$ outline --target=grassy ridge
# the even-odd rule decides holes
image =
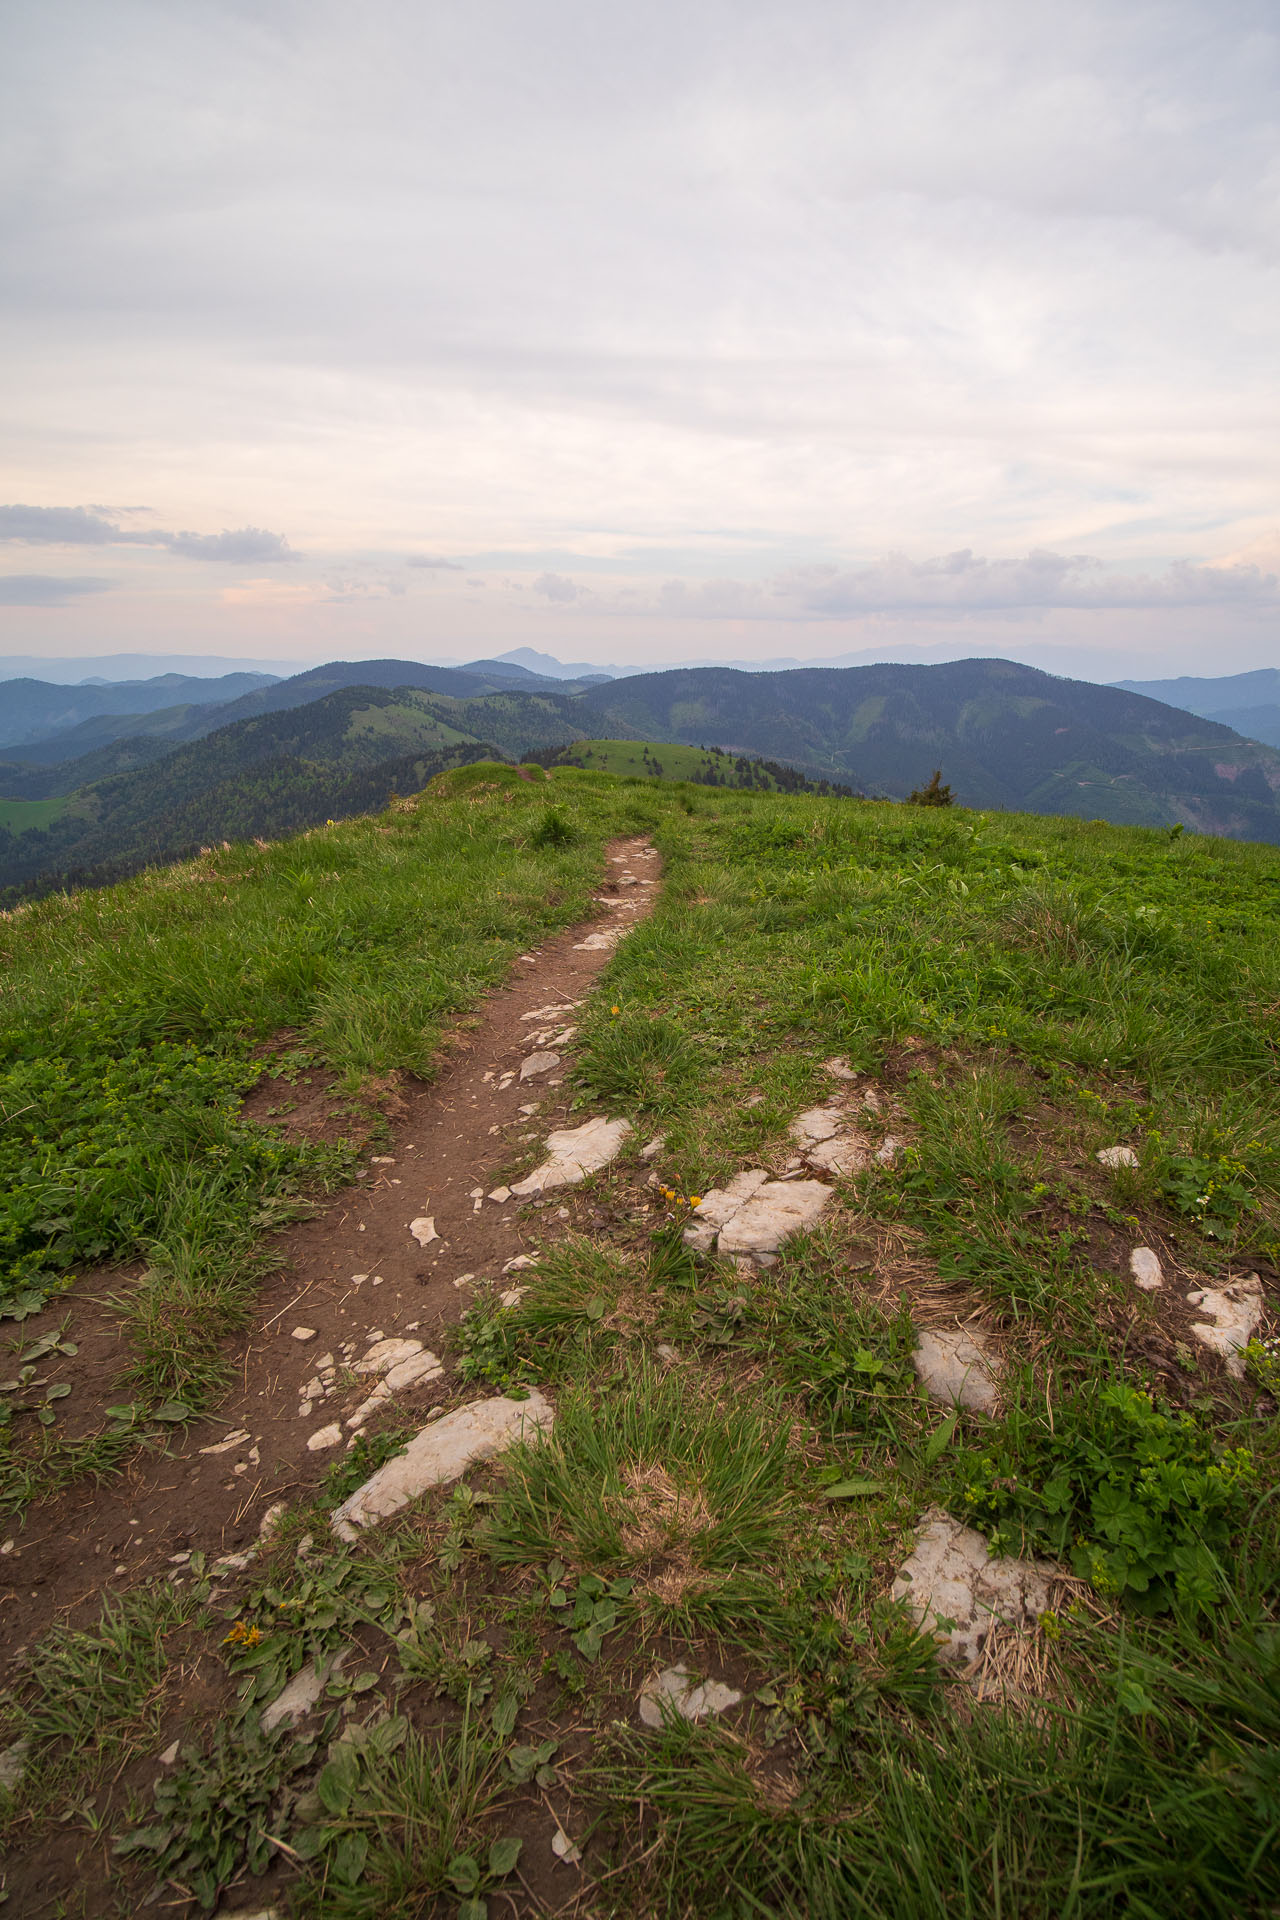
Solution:
[[[1280,852],[1150,830],[752,794],[557,769],[551,780],[560,831],[538,833],[548,790],[470,767],[413,811],[275,848],[241,938],[266,955],[264,903],[309,903],[332,846],[351,851],[333,892],[369,912],[398,874],[434,875],[447,849],[459,878],[415,956],[485,980],[547,911],[536,884],[554,872],[568,915],[607,829],[653,831],[668,863],[658,910],[623,942],[583,1015],[576,1075],[585,1110],[629,1113],[637,1140],[612,1170],[579,1191],[512,1308],[482,1293],[453,1339],[462,1395],[541,1382],[558,1403],[552,1438],[429,1498],[355,1550],[326,1551],[326,1512],[397,1439],[373,1433],[219,1613],[194,1567],[190,1609],[145,1594],[37,1650],[9,1713],[37,1760],[14,1819],[30,1832],[118,1770],[122,1751],[154,1751],[157,1688],[177,1700],[197,1668],[243,1736],[194,1739],[147,1816],[117,1800],[97,1819],[213,1904],[233,1861],[258,1858],[266,1830],[290,1847],[292,1911],[326,1920],[439,1910],[456,1898],[529,1913],[514,1867],[551,1808],[586,1850],[600,1916],[1087,1920],[1272,1914],[1280,1898],[1280,1436],[1265,1355],[1238,1381],[1189,1336],[1186,1285],[1258,1267],[1273,1285],[1280,1230],[1280,946],[1274,936]],[[843,1180],[820,1226],[752,1275],[682,1244],[691,1198],[746,1167],[786,1168],[790,1119],[837,1087],[821,1064],[839,1053],[880,1097],[864,1124],[906,1141],[896,1161]],[[1074,1581],[1037,1628],[1011,1640],[981,1704],[886,1595],[921,1512],[936,1503],[981,1529],[994,1551],[1060,1555]],[[384,966],[370,964],[352,924],[334,976],[286,988],[309,1048],[355,1075],[417,1060],[399,1006],[438,1020],[389,921]],[[999,1418],[927,1401],[910,1365],[916,1327],[929,1311],[986,1325],[1006,1369]],[[172,1005],[200,1007],[200,1034],[154,1032],[147,1045],[203,1043],[234,1074],[251,1031],[191,869],[165,910],[189,914],[211,964]],[[726,1721],[639,1730],[634,1700],[647,1675],[675,1660],[729,1679],[745,1697]],[[256,1715],[287,1676],[348,1649],[325,1722],[263,1744]],[[50,1007],[98,1021],[128,992],[103,922],[85,991],[46,981]],[[1137,1240],[1158,1244],[1169,1276],[1163,1295],[1136,1294],[1124,1266]],[[122,1651],[151,1636],[171,1650],[132,1683]],[[1120,1140],[1137,1164],[1107,1172],[1094,1156]],[[64,925],[61,904],[6,927]],[[282,965],[316,954],[289,930]],[[661,1132],[660,1158],[640,1160],[638,1142]]]

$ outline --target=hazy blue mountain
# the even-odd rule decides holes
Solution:
[[[272,686],[271,676],[257,673],[236,673],[213,679],[168,673],[145,680],[94,683],[72,686],[26,678],[0,682],[0,748],[42,741],[55,733],[103,715],[137,715],[188,703],[220,708]]]
[[[1253,707],[1242,707],[1214,713],[1209,717],[1245,736],[1280,749],[1280,704],[1264,704]]]
[[[1280,704],[1280,668],[1263,668],[1233,675],[1216,677],[1183,676],[1175,679],[1143,681],[1122,681],[1113,684],[1119,689],[1144,695],[1203,717],[1223,719],[1226,713],[1243,713],[1249,709]],[[1238,726],[1236,719],[1226,724]]]

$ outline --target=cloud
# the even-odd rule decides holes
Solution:
[[[236,530],[225,530],[219,535],[202,535],[187,531],[171,534],[143,535],[133,536],[138,543],[153,541],[184,557],[233,564],[256,564],[294,561],[300,557],[290,548],[286,537],[259,528],[247,527]]]
[[[0,506],[0,540],[37,544],[92,545],[112,544],[121,538],[121,531],[97,511],[82,507],[50,508],[14,504]]]
[[[694,618],[844,620],[870,615],[1026,614],[1052,610],[1147,610],[1233,606],[1266,610],[1280,606],[1280,576],[1251,563],[1200,565],[1180,560],[1158,574],[1130,574],[1109,569],[1095,556],[1035,550],[1022,557],[989,560],[964,549],[918,561],[898,553],[856,570],[820,564],[790,569],[762,582],[725,578],[692,584],[682,579],[667,580],[655,595],[632,599],[630,612]]]
[[[233,564],[270,564],[298,559],[285,537],[261,528],[247,527],[206,536],[192,531],[138,531],[120,528],[96,510],[82,507],[48,508],[14,504],[0,507],[0,540],[30,544],[91,545],[129,545],[165,548],[180,557]]]
[[[563,575],[545,572],[532,583],[532,590],[544,596],[551,602],[567,604],[589,596],[591,590],[583,587]]]
[[[464,571],[462,565],[445,559],[427,556],[411,556],[405,562],[406,566],[418,569]]]
[[[80,596],[109,591],[112,584],[103,578],[65,578],[35,574],[0,576],[0,605],[37,607],[41,606],[54,607],[71,604]]]

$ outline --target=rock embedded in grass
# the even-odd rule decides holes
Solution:
[[[1139,1163],[1138,1156],[1134,1148],[1124,1145],[1115,1145],[1098,1150],[1095,1156],[1099,1164],[1112,1171],[1124,1168],[1136,1168]]]
[[[1250,1274],[1246,1279],[1228,1284],[1220,1289],[1201,1289],[1187,1293],[1188,1303],[1204,1312],[1213,1323],[1199,1322],[1193,1324],[1191,1331],[1199,1343],[1222,1356],[1228,1371],[1234,1378],[1243,1378],[1246,1370],[1243,1352],[1261,1322],[1263,1310],[1261,1286],[1257,1274]]]
[[[275,1700],[268,1705],[260,1717],[263,1733],[270,1733],[283,1724],[295,1725],[318,1704],[330,1678],[339,1672],[347,1656],[343,1650],[332,1663],[319,1669],[311,1662],[306,1663],[293,1677]]]
[[[531,1198],[546,1190],[579,1183],[590,1173],[598,1171],[613,1160],[633,1129],[628,1121],[596,1118],[577,1128],[554,1131],[547,1138],[548,1160],[511,1188],[512,1196],[521,1199]]]
[[[718,1681],[701,1681],[681,1663],[653,1677],[641,1691],[638,1703],[639,1718],[650,1728],[661,1728],[667,1720],[678,1717],[694,1723],[723,1712],[743,1700],[741,1692]]]
[[[976,1328],[942,1327],[922,1330],[912,1358],[916,1372],[932,1398],[992,1415],[998,1406],[998,1365],[989,1351],[984,1335]]]
[[[16,1791],[22,1780],[31,1748],[30,1739],[20,1738],[12,1743],[0,1753],[0,1790],[12,1793]]]
[[[709,1251],[714,1242],[722,1254],[752,1255],[758,1259],[773,1255],[786,1237],[814,1226],[833,1194],[830,1188],[817,1181],[772,1181],[765,1170],[755,1169],[738,1174],[724,1190],[714,1189],[700,1200],[684,1233],[686,1243],[698,1250]]]
[[[1160,1260],[1152,1248],[1139,1246],[1132,1249],[1129,1259],[1129,1271],[1136,1285],[1144,1291],[1153,1291],[1163,1287],[1163,1275]]]
[[[966,1664],[977,1660],[993,1626],[1026,1627],[1034,1624],[1049,1605],[1053,1581],[1066,1576],[1054,1563],[991,1556],[982,1535],[936,1506],[926,1510],[917,1526],[915,1547],[892,1585],[890,1598],[907,1602],[921,1632],[932,1633],[939,1644],[939,1659]]]
[[[339,1538],[350,1543],[358,1537],[358,1530],[374,1525],[431,1489],[455,1480],[477,1462],[490,1458],[520,1438],[530,1438],[550,1428],[554,1417],[552,1406],[535,1388],[524,1402],[502,1397],[472,1403],[420,1430],[403,1452],[388,1461],[331,1514],[330,1525]]]

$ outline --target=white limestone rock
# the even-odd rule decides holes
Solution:
[[[1099,1150],[1095,1156],[1098,1162],[1107,1169],[1114,1171],[1121,1168],[1130,1168],[1137,1167],[1139,1163],[1138,1156],[1133,1148],[1125,1145],[1115,1145]]]
[[[269,1541],[279,1530],[288,1512],[288,1502],[280,1501],[269,1506],[262,1518],[259,1528],[259,1540],[265,1543]]]
[[[1163,1275],[1160,1261],[1153,1249],[1139,1245],[1132,1250],[1129,1259],[1129,1271],[1136,1285],[1144,1291],[1153,1291],[1163,1288]]]
[[[836,1135],[843,1125],[846,1117],[838,1107],[826,1105],[807,1110],[797,1115],[790,1125],[788,1130],[792,1138],[805,1150]]]
[[[835,1079],[842,1081],[853,1081],[857,1079],[857,1074],[851,1067],[847,1059],[841,1056],[835,1056],[822,1063],[822,1070]]]
[[[531,1438],[551,1427],[554,1416],[550,1403],[535,1388],[523,1402],[501,1397],[471,1403],[421,1430],[402,1453],[388,1461],[331,1514],[330,1524],[340,1539],[354,1542],[360,1529],[376,1524],[432,1488],[456,1480],[473,1465],[496,1454],[520,1438]]]
[[[793,1234],[813,1228],[832,1196],[832,1189],[817,1181],[770,1181],[757,1189],[719,1232],[718,1250],[725,1255],[752,1254],[760,1261],[776,1253],[782,1242]]]
[[[1187,1293],[1188,1303],[1201,1309],[1208,1317],[1207,1321],[1194,1323],[1190,1331],[1199,1343],[1223,1356],[1228,1371],[1234,1378],[1243,1378],[1245,1373],[1243,1351],[1261,1323],[1263,1312],[1263,1295],[1258,1276],[1253,1273],[1246,1278],[1219,1289],[1203,1289]]]
[[[342,1438],[340,1425],[336,1422],[327,1425],[311,1434],[307,1441],[307,1450],[314,1452],[326,1450],[338,1444]]]
[[[601,1117],[587,1122],[578,1128],[554,1131],[547,1138],[548,1160],[511,1188],[513,1196],[522,1199],[533,1197],[547,1190],[579,1183],[590,1173],[597,1171],[612,1161],[633,1129],[627,1120],[608,1120]]]
[[[550,1051],[538,1051],[528,1055],[522,1063],[520,1068],[519,1077],[522,1082],[552,1071],[561,1064],[559,1055]]]
[[[398,1338],[380,1338],[371,1346],[361,1360],[355,1363],[352,1370],[358,1374],[383,1374],[403,1361],[421,1353],[424,1345],[418,1340]]]
[[[412,1237],[424,1248],[438,1237],[433,1216],[420,1216],[411,1222],[408,1229]]]
[[[638,1703],[639,1716],[644,1725],[660,1729],[664,1722],[676,1717],[695,1722],[723,1712],[743,1700],[741,1692],[718,1681],[701,1681],[681,1663],[653,1677],[641,1691]]]
[[[916,1373],[932,1398],[989,1414],[994,1414],[998,1403],[998,1367],[989,1351],[985,1338],[978,1330],[953,1327],[923,1329],[912,1357]]]
[[[709,1251],[715,1243],[716,1235],[757,1191],[769,1181],[768,1171],[761,1169],[742,1171],[732,1178],[725,1189],[712,1189],[702,1197],[692,1212],[691,1223],[684,1231],[683,1240],[698,1251]]]
[[[724,1189],[713,1189],[701,1199],[682,1238],[697,1250],[708,1251],[717,1240],[720,1253],[765,1256],[775,1252],[783,1239],[814,1224],[831,1196],[831,1189],[815,1181],[771,1181],[766,1170],[754,1169],[737,1174]]]
[[[318,1669],[310,1661],[300,1669],[273,1702],[268,1705],[261,1716],[262,1732],[269,1733],[286,1722],[294,1726],[318,1704],[329,1679],[340,1670],[346,1657],[345,1650],[329,1665]]]
[[[926,1510],[916,1530],[916,1545],[893,1584],[890,1597],[907,1602],[921,1631],[932,1633],[939,1643],[939,1659],[965,1664],[976,1660],[993,1625],[1026,1626],[1034,1623],[1049,1606],[1052,1582],[1063,1573],[1054,1563],[991,1557],[983,1536],[937,1507]],[[955,1624],[941,1627],[941,1619]]]
[[[810,1148],[806,1156],[811,1167],[837,1178],[847,1178],[864,1171],[873,1163],[873,1149],[867,1137],[855,1129],[849,1129]]]

